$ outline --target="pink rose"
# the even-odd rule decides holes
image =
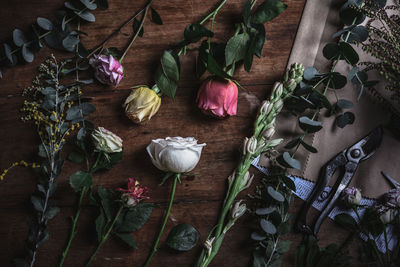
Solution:
[[[94,55],[89,61],[90,65],[94,68],[95,72],[95,76],[97,80],[104,84],[112,85],[117,86],[123,78],[123,68],[119,61],[115,59],[112,55],[107,56],[105,55]]]
[[[212,78],[208,78],[203,82],[198,91],[197,98],[198,107],[206,114],[212,115],[220,118],[225,117],[228,115],[236,115],[237,111],[238,89],[235,83],[227,79],[223,79],[215,77],[210,77]]]

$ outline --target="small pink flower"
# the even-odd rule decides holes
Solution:
[[[347,204],[350,206],[355,205],[359,206],[362,198],[362,197],[360,189],[353,187],[349,188],[345,188],[342,193],[342,200]]]
[[[123,192],[121,199],[129,206],[135,206],[143,199],[148,199],[150,198],[144,195],[148,192],[146,191],[148,191],[146,187],[140,185],[140,183],[136,180],[132,178],[128,178],[128,189],[118,188],[117,191]]]
[[[95,76],[97,80],[104,84],[112,85],[117,86],[123,78],[123,68],[119,61],[115,59],[112,55],[107,56],[105,55],[94,55],[89,61],[90,65],[94,68],[95,72]]]
[[[215,77],[212,77],[205,80],[201,85],[198,91],[197,97],[198,107],[206,114],[222,118],[228,115],[232,116],[237,114],[238,89],[235,83],[227,79],[223,79]]]

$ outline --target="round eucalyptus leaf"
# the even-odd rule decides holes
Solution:
[[[342,109],[349,109],[354,107],[354,105],[352,101],[344,99],[339,99],[337,103],[337,106],[341,108]]]
[[[349,64],[354,65],[359,61],[359,57],[357,53],[351,45],[345,42],[341,42],[338,44],[340,51],[340,53]]]
[[[43,29],[49,31],[53,29],[53,25],[51,21],[45,18],[39,17],[37,19],[37,24]]]
[[[334,59],[338,57],[340,53],[340,51],[339,47],[337,43],[329,43],[325,45],[322,52],[323,52],[323,56],[327,59],[330,60]]]
[[[265,240],[267,236],[259,233],[257,232],[252,232],[251,236],[251,240],[252,239],[256,241],[260,241]]]
[[[269,221],[264,219],[263,218],[260,222],[260,227],[261,225],[262,230],[268,234],[274,235],[277,231],[276,227]]]
[[[22,31],[18,29],[14,29],[13,34],[13,40],[14,44],[18,47],[22,47],[27,41],[25,36],[23,32]]]
[[[363,26],[355,26],[350,32],[349,30],[347,41],[351,43],[359,42],[363,42],[366,40],[367,40],[369,34],[367,29]],[[343,35],[346,36],[348,35]]]
[[[96,3],[93,3],[93,1],[85,0],[80,0],[80,1],[84,6],[90,10],[95,10],[97,7]]]
[[[6,43],[4,43],[4,52],[8,60],[11,65],[15,65],[17,63],[15,59],[16,59],[12,53],[11,46]]]
[[[25,43],[22,47],[22,51],[21,49],[22,55],[24,60],[29,63],[33,61],[34,57],[34,55],[30,49],[28,48],[26,44]]]
[[[315,121],[311,119],[306,116],[303,116],[299,118],[299,124],[300,128],[309,133],[313,133],[318,131],[322,129],[322,123],[318,121]]]
[[[74,11],[74,13],[84,20],[90,22],[95,22],[95,16],[90,12],[86,10],[86,11],[81,12],[77,11]]]
[[[80,41],[80,40],[77,36],[71,35],[69,35],[63,39],[62,43],[64,48],[68,51],[72,52],[74,51],[76,46]]]
[[[300,170],[301,168],[301,164],[299,161],[294,158],[292,158],[288,152],[285,152],[277,158],[278,163],[287,168],[294,168]]]
[[[338,127],[343,128],[348,125],[350,125],[354,123],[355,119],[355,115],[351,112],[345,112],[345,113],[341,115],[336,118],[336,123]]]
[[[256,209],[255,213],[258,215],[265,215],[270,214],[276,210],[276,208],[274,207],[271,207],[267,208],[260,208]]]
[[[313,79],[316,78],[317,75],[321,75],[320,74],[316,68],[312,67],[308,67],[304,70],[304,74],[303,75],[305,80],[309,80],[308,81]]]
[[[79,12],[79,8],[78,10],[71,2],[68,1],[64,3],[64,6],[69,9],[75,11]]]
[[[336,89],[341,89],[347,84],[347,80],[346,76],[342,75],[341,74],[337,72],[332,72],[330,76],[327,84],[329,88]]]
[[[361,0],[349,0],[340,8],[339,15],[342,22],[346,25],[352,25],[357,24],[355,25],[362,23],[365,19],[366,16],[364,14],[350,6],[359,6],[364,2]]]
[[[285,199],[283,195],[279,192],[274,189],[273,187],[269,186],[267,188],[267,192],[269,196],[270,196],[275,200],[279,202],[283,202]],[[273,212],[275,211],[271,211],[271,213]]]
[[[198,233],[196,229],[192,226],[188,224],[183,223],[176,226],[171,230],[167,238],[166,244],[171,248],[180,251],[187,251],[191,249],[195,246],[198,241]]]

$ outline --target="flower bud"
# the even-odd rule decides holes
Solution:
[[[270,139],[275,133],[275,127],[271,127],[269,128],[265,131],[264,131],[263,135],[266,139]]]
[[[282,110],[283,106],[283,102],[282,99],[280,99],[274,103],[274,108],[276,113],[278,113]]]
[[[246,211],[246,206],[245,204],[241,204],[242,200],[241,200],[237,202],[236,202],[232,208],[231,211],[231,218],[234,220],[236,220],[243,215]]]
[[[288,92],[290,92],[294,91],[295,87],[296,89],[297,83],[295,79],[289,79],[288,81],[284,83],[284,86]]]
[[[377,205],[375,208],[378,216],[382,223],[387,224],[393,221],[395,216],[394,209],[388,207],[383,205]]]
[[[246,152],[250,154],[254,154],[256,152],[257,148],[257,139],[253,136],[249,139],[248,140],[246,146]]]
[[[350,187],[352,188],[345,188],[342,193],[342,201],[349,206],[351,206],[356,205],[356,206],[360,205],[360,204],[362,197],[361,193],[359,189],[354,187]]]
[[[273,87],[271,97],[272,100],[276,100],[280,98],[283,92],[284,88],[283,89],[283,84],[279,82],[276,82]]]
[[[265,115],[270,113],[272,109],[273,105],[267,100],[266,100],[262,102],[260,109],[260,114],[265,114]]]
[[[93,131],[91,135],[95,147],[95,151],[99,152],[101,151],[107,153],[112,153],[121,152],[122,150],[122,139],[110,131],[102,127],[99,127]]]
[[[254,175],[252,175],[247,171],[243,177],[240,183],[240,191],[244,190],[250,187],[251,184],[254,178]]]
[[[95,78],[100,82],[104,84],[112,85],[117,86],[123,78],[123,68],[119,61],[115,59],[112,55],[96,55],[89,59],[89,64],[94,68],[95,74]]]
[[[265,147],[267,148],[271,148],[276,146],[280,144],[281,142],[282,144],[283,139],[281,138],[277,138],[279,139],[274,139],[270,141],[267,143],[266,143]]]
[[[232,116],[237,114],[238,89],[236,85],[233,81],[226,79],[212,77],[205,80],[201,85],[198,91],[197,98],[198,107],[206,114],[221,118],[225,117],[229,115]]]
[[[125,109],[125,113],[129,119],[136,123],[141,123],[149,120],[156,114],[160,107],[161,103],[161,97],[158,96],[155,91],[147,87],[143,86],[132,90],[130,94],[125,101],[123,105]]]
[[[390,191],[383,195],[383,199],[386,205],[390,207],[395,208],[400,207],[400,188],[395,188],[397,189],[391,189]]]
[[[205,241],[204,246],[205,247],[207,251],[207,254],[209,257],[212,251],[213,244],[215,237],[211,237],[213,238],[209,238]]]
[[[147,193],[147,188],[143,186],[141,186],[139,182],[133,178],[129,178],[128,181],[128,189],[119,188],[116,190],[124,193],[121,195],[121,199],[124,204],[129,207],[133,207],[137,205],[140,201],[144,199],[150,198],[144,195]]]

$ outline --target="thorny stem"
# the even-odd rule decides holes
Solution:
[[[106,240],[108,239],[111,232],[112,231],[115,224],[118,218],[122,211],[124,206],[122,205],[121,205],[108,230],[106,233],[102,238],[96,249],[89,259],[85,266],[85,267],[89,266],[91,262],[92,262],[96,255],[99,250]]]
[[[139,27],[134,35],[131,40],[129,44],[125,50],[119,61],[120,61],[121,64],[128,51],[131,47],[138,36],[143,27],[145,19],[146,19],[148,12],[148,8],[149,10],[151,3],[155,0],[150,0],[146,6],[145,9],[145,11],[142,17]]]
[[[158,245],[163,232],[167,222],[173,202],[176,189],[177,181],[180,180],[181,174],[175,174],[175,176],[173,182],[172,190],[170,196],[169,204],[167,210],[167,211],[164,217],[160,231],[157,237],[152,250],[146,261],[144,265],[144,267],[147,267],[150,263],[152,259],[152,258],[157,251]]]

